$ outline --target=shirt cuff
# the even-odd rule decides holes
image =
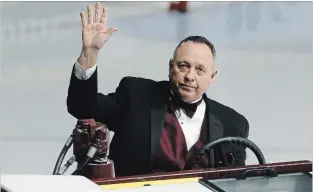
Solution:
[[[97,68],[97,65],[95,65],[92,67],[85,70],[77,61],[74,65],[74,73],[77,78],[81,80],[87,80],[93,75]]]

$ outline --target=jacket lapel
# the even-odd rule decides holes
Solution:
[[[210,105],[210,99],[204,93],[204,97],[206,104],[206,117],[209,123],[207,135],[208,139],[208,143],[210,143],[214,141],[223,137],[224,127],[223,123],[212,113],[212,109]],[[215,163],[215,158],[214,150],[210,150],[209,153],[209,167],[212,168],[214,167]]]
[[[151,139],[150,148],[150,168],[152,168],[153,164],[154,156],[156,149],[160,141],[161,133],[164,125],[166,110],[167,112],[167,104],[169,95],[169,91],[168,82],[161,82],[160,87],[156,92],[152,93],[151,102],[151,124],[150,141]],[[162,93],[162,95],[159,94]]]

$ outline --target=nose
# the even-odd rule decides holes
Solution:
[[[190,69],[186,74],[185,73],[184,80],[188,82],[192,82],[195,81],[195,74],[194,70]]]

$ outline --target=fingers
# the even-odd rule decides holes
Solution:
[[[93,22],[93,10],[91,5],[89,5],[87,6],[88,20],[88,24],[94,23]]]
[[[102,10],[102,6],[98,1],[95,5],[95,13],[94,10],[93,5],[88,5],[87,7],[88,21],[86,24],[86,16],[84,12],[81,12],[81,17],[83,26],[86,26],[88,22],[88,24],[90,24],[95,22],[96,23],[100,23],[101,21],[102,16],[103,18]]]
[[[100,22],[103,23],[104,27],[105,30],[107,28],[108,14],[108,8],[106,6],[103,8],[103,12]]]
[[[80,14],[81,18],[82,26],[85,27],[89,24],[96,23],[103,23],[103,29],[105,30],[107,29],[108,15],[108,9],[106,6],[102,7],[102,6],[98,1],[95,5],[95,11],[94,13],[93,6],[94,5],[89,5],[87,6],[87,10],[88,18],[86,18],[86,16],[85,12],[81,12]],[[111,34],[112,34],[118,29],[116,28],[111,28],[107,31]]]
[[[80,12],[81,20],[83,29],[85,27],[86,27],[87,24],[85,12],[81,11],[83,12]]]
[[[95,23],[100,23],[100,22],[102,15],[102,7],[100,3],[98,1],[95,5]]]

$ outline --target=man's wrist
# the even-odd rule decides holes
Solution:
[[[96,64],[99,51],[97,50],[86,49],[82,49],[81,53],[78,59],[77,60],[77,61],[85,70],[92,67]]]

